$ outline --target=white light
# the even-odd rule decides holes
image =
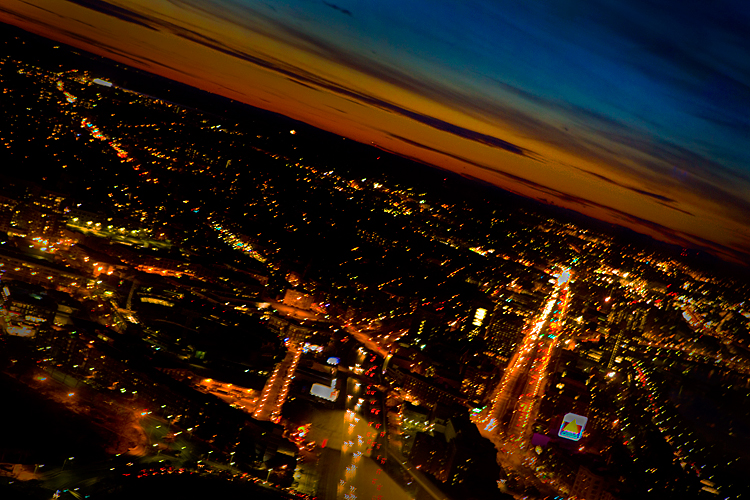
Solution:
[[[486,315],[487,311],[486,309],[482,308],[478,308],[475,313],[475,315],[472,324],[475,326],[481,326]]]

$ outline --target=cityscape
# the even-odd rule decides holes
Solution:
[[[0,361],[4,424],[0,449],[0,497],[11,499],[80,499],[192,497],[330,500],[582,499],[741,499],[750,495],[750,271],[712,248],[666,243],[627,228],[508,192],[466,173],[462,175],[167,79],[6,25],[0,25]]]

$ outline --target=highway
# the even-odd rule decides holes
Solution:
[[[571,274],[566,270],[561,273],[555,286],[539,314],[528,327],[523,339],[510,361],[500,382],[494,391],[491,405],[475,420],[482,431],[496,442],[502,436],[517,443],[523,448],[529,435],[529,430],[535,419],[541,399],[546,388],[549,367],[559,340],[560,326],[563,322],[569,299],[568,292],[568,282]]]

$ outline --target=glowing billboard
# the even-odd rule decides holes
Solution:
[[[579,441],[583,434],[587,421],[587,417],[568,412],[564,417],[558,433],[560,437],[574,441]]]

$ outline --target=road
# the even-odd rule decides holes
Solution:
[[[560,340],[560,326],[564,319],[569,299],[569,271],[563,271],[540,313],[529,326],[519,347],[512,357],[500,382],[496,388],[492,398],[492,403],[475,421],[481,424],[480,429],[494,438],[504,436],[519,443],[523,449],[530,435],[530,428],[534,421],[546,387],[550,363]]]
[[[369,335],[355,328],[349,324],[344,325],[345,331],[351,335],[368,349],[384,358],[385,358],[389,355],[389,351],[378,343],[371,339]]]
[[[280,421],[281,410],[289,391],[290,385],[294,376],[302,351],[298,343],[290,340],[287,345],[287,353],[284,359],[277,364],[271,376],[267,381],[261,394],[257,402],[253,417],[259,420],[270,420],[276,423]]]
[[[503,377],[493,393],[492,404],[474,420],[483,436],[493,441],[500,452],[498,458],[500,465],[507,469],[513,469],[545,494],[557,494],[553,486],[544,483],[535,477],[533,469],[526,466],[535,458],[533,454],[527,455],[531,438],[533,424],[536,419],[542,399],[546,390],[550,368],[553,360],[559,351],[560,335],[570,297],[568,284],[570,275],[567,270],[562,273],[539,314],[529,326],[518,349],[510,361]]]
[[[510,423],[506,433],[518,439],[520,443],[525,444],[529,440],[531,433],[531,425],[536,419],[540,404],[546,390],[550,364],[559,344],[560,325],[566,311],[568,303],[568,289],[565,287],[561,289],[552,311],[548,320],[538,336],[531,361],[524,373],[525,384],[520,388],[521,393]]]

